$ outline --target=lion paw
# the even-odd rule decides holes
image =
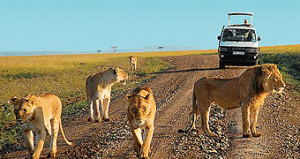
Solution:
[[[87,118],[89,119],[86,121],[91,122],[93,122],[95,120],[91,118]]]
[[[47,158],[55,158],[56,156],[56,154],[54,153],[49,152],[47,156]]]
[[[206,135],[209,137],[217,137],[219,136],[214,133],[210,133]]]
[[[105,122],[109,122],[111,120],[109,118],[105,118],[103,119]]]
[[[101,122],[101,118],[100,120],[98,119],[94,121],[97,123]]]
[[[249,134],[243,134],[243,138],[251,138],[251,135]]]
[[[260,137],[262,135],[259,133],[252,133],[252,136],[255,137]]]
[[[142,152],[139,156],[139,158],[144,159],[149,159],[148,154],[146,154]]]

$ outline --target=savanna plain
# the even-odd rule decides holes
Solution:
[[[287,86],[282,94],[270,94],[266,99],[264,105],[261,109],[259,115],[257,129],[263,135],[258,138],[242,138],[241,109],[229,110],[224,110],[216,105],[211,106],[210,125],[212,132],[217,133],[220,138],[209,138],[202,132],[200,115],[197,119],[197,125],[198,133],[178,134],[177,129],[187,129],[189,113],[192,108],[192,95],[193,85],[198,79],[209,76],[215,76],[223,78],[233,78],[238,76],[248,67],[228,67],[224,69],[218,69],[218,59],[217,50],[170,51],[109,54],[54,55],[44,56],[0,57],[0,83],[1,87],[0,94],[0,158],[28,158],[27,148],[22,136],[22,132],[16,123],[14,114],[11,105],[7,103],[8,99],[13,96],[23,97],[28,94],[38,94],[46,92],[56,94],[62,100],[63,106],[62,120],[65,133],[68,139],[77,143],[73,148],[65,144],[59,133],[57,158],[137,158],[133,146],[133,141],[126,116],[128,104],[124,96],[138,86],[149,86],[153,91],[155,100],[157,104],[157,111],[154,124],[155,126],[151,148],[150,158],[246,158],[300,158],[300,111],[299,107],[300,99],[300,45],[275,46],[261,47],[259,64],[270,63],[277,64]],[[119,67],[130,75],[126,85],[116,84],[112,87],[112,100],[110,106],[110,122],[88,122],[88,105],[86,101],[85,84],[86,79],[89,75],[109,69],[111,67]],[[138,56],[138,69],[134,71],[130,70],[128,56]],[[48,137],[41,157],[46,158],[49,142]]]

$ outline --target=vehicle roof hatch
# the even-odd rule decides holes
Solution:
[[[253,13],[251,12],[230,12],[232,13],[228,13],[228,27],[235,26],[242,26],[249,27],[253,27]],[[230,16],[251,16],[251,21],[249,24],[248,22],[243,24],[230,24]]]

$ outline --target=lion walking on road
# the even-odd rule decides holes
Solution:
[[[202,124],[202,128],[206,135],[211,136],[215,136],[217,135],[211,132],[208,125],[210,109],[213,102],[217,104],[221,107],[227,110],[233,109],[241,107],[242,114],[243,128],[243,137],[258,137],[262,135],[256,131],[256,127],[258,118],[259,109],[264,103],[265,99],[269,93],[281,93],[285,87],[285,84],[280,73],[280,72],[275,64],[266,64],[252,67],[248,69],[237,78],[230,79],[210,78],[206,77],[198,80],[194,85],[193,96],[193,109],[190,115],[190,122],[192,123],[190,127],[187,131],[180,130],[177,132],[186,132],[192,129],[196,129],[195,122],[198,115],[201,114]]]
[[[45,142],[46,136],[46,131],[51,136],[51,140],[48,157],[56,157],[57,147],[57,138],[59,129],[66,143],[71,146],[75,144],[68,141],[65,136],[62,125],[61,118],[62,105],[60,100],[55,94],[46,93],[38,96],[33,95],[29,95],[24,98],[20,99],[16,97],[11,97],[10,101],[14,106],[14,113],[16,117],[18,124],[22,129],[24,133],[25,140],[27,144],[29,153],[31,158],[38,159],[41,153]],[[34,133],[35,132],[36,134],[37,144],[35,149],[34,145]]]
[[[113,84],[117,82],[121,82],[125,85],[128,78],[128,74],[124,72],[124,71],[117,67],[116,69],[110,68],[109,70],[92,75],[89,76],[86,81],[86,85],[87,101],[90,107],[89,116],[89,117],[88,121],[92,121],[95,119],[96,123],[102,120],[101,118],[105,121],[109,121],[108,112],[110,102],[111,94],[111,88]],[[101,116],[100,115],[101,112]]]
[[[138,155],[138,157],[144,158],[148,158],[148,154],[150,153],[150,142],[151,144],[154,128],[154,121],[156,110],[156,106],[153,95],[152,90],[148,87],[137,87],[132,93],[127,95],[126,98],[129,103],[129,105],[127,115],[134,141],[134,148]]]

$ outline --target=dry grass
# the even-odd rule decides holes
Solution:
[[[286,45],[270,46],[265,46],[260,48],[261,53],[300,53],[300,44],[295,44],[297,45]]]
[[[84,87],[85,81],[88,75],[108,69],[110,67],[119,67],[130,73],[129,69],[128,56],[133,55],[139,57],[139,67],[141,68],[140,73],[154,72],[164,67],[165,64],[159,64],[156,59],[156,65],[152,65],[149,69],[150,64],[144,69],[146,63],[150,58],[155,59],[160,56],[175,56],[206,53],[212,53],[217,50],[209,50],[203,51],[176,51],[154,52],[130,53],[108,54],[91,54],[69,55],[30,56],[14,57],[0,57],[0,73],[1,71],[0,82],[1,87],[0,96],[0,104],[4,104],[11,95],[23,96],[27,94],[37,94],[45,92],[51,92],[57,94],[61,97],[75,96],[77,97],[84,96]]]

